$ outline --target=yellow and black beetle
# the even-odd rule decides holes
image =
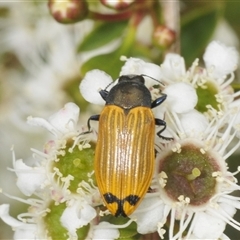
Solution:
[[[154,142],[155,136],[155,125],[160,125],[164,127],[156,134],[161,138],[168,139],[160,135],[166,127],[166,122],[160,119],[155,119],[151,109],[159,105],[166,99],[166,95],[164,94],[152,102],[150,92],[145,85],[145,81],[142,75],[122,75],[119,79],[117,84],[108,91],[106,89],[99,92],[102,98],[107,102],[100,115],[91,116],[88,121],[88,127],[90,130],[90,120],[95,120],[99,121],[99,127],[98,136],[95,153],[94,166],[95,174],[98,187],[104,202],[109,211],[115,216],[128,216],[135,210],[148,190],[150,186],[154,170],[155,160]]]

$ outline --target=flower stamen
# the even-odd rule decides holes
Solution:
[[[186,175],[187,180],[191,181],[194,180],[201,175],[201,171],[197,168],[194,168],[192,171],[192,173],[187,175],[187,177]]]

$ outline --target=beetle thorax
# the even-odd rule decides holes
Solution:
[[[111,89],[108,96],[106,100],[107,105],[111,104],[116,105],[124,109],[128,110],[135,107],[140,106],[151,107],[151,95],[149,91],[146,87],[146,86],[142,84],[138,84],[131,82],[124,82],[118,84]]]

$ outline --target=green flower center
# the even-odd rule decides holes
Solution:
[[[84,147],[81,151],[76,145],[71,151],[68,151],[72,148],[73,142],[72,140],[69,140],[64,150],[64,154],[58,156],[59,161],[58,162],[54,162],[53,167],[58,169],[62,176],[62,177],[66,177],[70,175],[73,176],[73,180],[70,181],[70,185],[68,189],[72,192],[76,192],[80,182],[83,181],[88,182],[90,178],[94,181],[92,182],[95,183],[95,179],[94,176],[90,176],[90,175],[93,171],[94,154],[95,148],[95,144],[91,142],[91,147],[85,148]]]
[[[211,105],[214,109],[218,111],[219,109],[218,104],[219,106],[219,103],[216,98],[216,94],[218,94],[218,90],[215,84],[209,81],[204,84],[204,87],[200,87],[200,85],[196,90],[196,91],[198,98],[198,102],[196,106],[196,109],[201,112],[203,113],[207,111],[208,110],[206,106],[209,105]]]
[[[164,189],[169,197],[176,201],[178,201],[179,196],[182,196],[190,198],[190,205],[200,205],[206,203],[216,192],[216,179],[212,176],[213,172],[220,171],[220,168],[215,159],[207,152],[205,154],[201,153],[200,148],[192,144],[187,144],[189,145],[182,146],[180,153],[172,152],[160,161],[159,172],[165,172],[167,176],[167,182]]]

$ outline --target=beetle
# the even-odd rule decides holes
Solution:
[[[154,142],[155,136],[155,124],[164,127],[156,134],[163,139],[170,140],[171,138],[164,137],[160,134],[166,129],[166,123],[164,120],[155,118],[151,109],[161,104],[168,96],[164,94],[152,102],[150,92],[145,85],[145,80],[143,75],[124,75],[119,77],[117,84],[108,91],[106,89],[99,92],[101,96],[106,102],[105,106],[100,114],[91,116],[88,120],[88,128],[90,131],[90,120],[99,121],[99,128],[94,160],[94,167],[97,184],[104,203],[110,212],[116,217],[121,216],[125,217],[131,214],[137,208],[150,186],[154,172],[155,158]]]

